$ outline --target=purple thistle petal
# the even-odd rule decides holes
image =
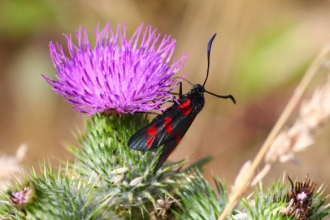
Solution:
[[[78,41],[78,45],[73,44],[71,35],[64,35],[68,43],[68,47],[70,58],[66,57],[61,44],[49,42],[50,52],[52,61],[57,72],[57,81],[50,79],[43,75],[44,79],[52,86],[54,91],[72,103],[75,110],[83,113],[92,114],[100,112],[105,112],[114,111],[120,114],[139,112],[145,112],[151,110],[163,110],[160,106],[165,100],[174,99],[170,93],[182,80],[184,76],[180,79],[171,77],[181,69],[187,60],[187,54],[183,54],[179,60],[173,59],[172,65],[169,63],[174,52],[175,46],[175,40],[170,38],[170,36],[164,36],[159,45],[158,42],[161,36],[149,25],[143,30],[143,24],[138,28],[129,40],[126,37],[126,28],[119,25],[115,33],[108,22],[103,30],[99,30],[99,24],[95,30],[96,38],[95,49],[91,49],[86,29],[79,29],[76,34]]]

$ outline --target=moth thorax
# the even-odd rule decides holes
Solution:
[[[198,94],[202,94],[206,91],[205,90],[203,86],[199,84],[195,84],[192,89],[191,92],[191,93]]]

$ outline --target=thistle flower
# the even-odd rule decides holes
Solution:
[[[172,77],[185,63],[187,59],[187,55],[183,54],[179,60],[174,59],[172,64],[169,64],[174,51],[176,41],[169,36],[165,35],[158,46],[157,45],[160,36],[151,26],[147,26],[143,32],[143,24],[138,28],[129,41],[126,37],[126,28],[119,25],[116,32],[112,28],[109,21],[103,30],[96,29],[96,43],[94,49],[91,48],[86,29],[82,32],[81,27],[77,32],[78,45],[74,44],[70,35],[65,35],[68,43],[68,48],[71,58],[67,57],[64,52],[62,47],[57,43],[50,43],[50,52],[52,60],[57,71],[57,81],[48,78],[42,75],[48,83],[52,86],[54,91],[66,99],[73,104],[73,109],[79,112],[90,114],[101,113],[106,113],[114,111],[120,114],[139,112],[145,112],[149,110],[164,110],[160,105],[165,101],[173,99],[173,97],[170,93],[178,84],[182,79]]]
[[[27,186],[28,187],[23,187],[25,188],[19,191],[14,192],[10,192],[9,195],[11,201],[16,207],[21,208],[22,208],[33,200],[34,196],[35,196],[34,189],[33,187]]]
[[[312,199],[313,195],[316,185],[317,184],[313,182],[312,183],[307,174],[304,182],[296,182],[295,185],[289,176],[288,176],[291,186],[291,192],[288,193],[287,198],[289,205],[284,209],[282,213],[285,215],[293,216],[297,219],[305,220],[306,219],[310,219],[311,214],[312,210]]]

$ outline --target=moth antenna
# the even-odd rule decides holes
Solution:
[[[193,86],[194,84],[189,81],[185,79],[182,79],[187,82]]]
[[[228,95],[218,95],[208,91],[204,90],[205,92],[214,96],[225,99],[229,99],[228,98],[232,100],[235,105],[236,103],[236,102],[235,98],[231,95],[230,94]]]
[[[183,80],[187,82],[193,86],[194,84],[187,80],[188,79],[183,78]],[[173,77],[176,78],[182,78],[180,77]],[[179,84],[180,84],[180,83],[179,82]]]
[[[203,84],[203,88],[204,87],[207,81],[209,73],[210,63],[210,55],[212,44],[213,41],[216,36],[216,32],[211,38],[209,42],[208,41],[207,50],[207,73],[206,78]]]

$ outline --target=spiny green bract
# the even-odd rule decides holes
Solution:
[[[191,219],[198,220],[217,220],[219,217],[227,202],[227,196],[226,187],[217,180],[213,179],[217,189],[217,193],[213,190],[211,186],[208,182],[199,171],[195,171],[197,173],[186,180],[190,183],[178,193],[178,197],[182,205],[180,210],[174,211],[175,215],[181,220]]]
[[[269,190],[266,190],[264,186],[261,184],[256,188],[252,198],[252,195],[247,198],[242,198],[241,203],[245,210],[242,212],[246,213],[246,220],[251,219],[265,219],[270,220],[293,219],[287,216],[285,217],[280,214],[281,210],[282,210],[287,206],[286,197],[287,190],[283,189],[283,182],[277,182],[271,186]]]
[[[69,161],[63,162],[64,166],[60,167],[56,172],[48,165],[42,165],[41,175],[37,175],[32,169],[30,176],[22,176],[21,180],[16,180],[15,186],[0,194],[0,219],[55,220],[78,220],[85,219],[94,220],[111,219],[115,220],[126,219],[171,219],[175,217],[179,219],[217,220],[227,202],[226,188],[218,180],[214,180],[217,190],[217,194],[202,175],[200,168],[212,158],[205,158],[183,170],[177,169],[184,164],[185,160],[164,167],[153,175],[153,168],[156,164],[161,149],[151,152],[142,152],[129,149],[126,144],[133,133],[149,122],[145,116],[139,115],[124,115],[120,117],[100,114],[93,116],[91,120],[86,123],[86,132],[80,134],[78,140],[82,148],[70,146],[69,148],[76,158],[75,162]],[[234,210],[226,219],[271,219],[293,219],[293,216],[281,216],[281,211],[288,205],[287,193],[291,186],[282,182],[274,183],[266,193],[263,185],[257,188],[253,199],[244,199],[242,203],[244,208]],[[321,219],[330,213],[330,206],[324,206],[326,198],[321,198],[322,190],[320,189],[313,194],[311,219]]]
[[[133,133],[148,123],[147,117],[140,114],[133,115],[124,115],[120,117],[111,115],[105,116],[100,114],[93,116],[92,121],[87,123],[87,132],[79,139],[82,149],[71,147],[70,149],[79,160],[75,165],[76,169],[80,171],[81,179],[92,180],[95,182],[95,195],[100,198],[109,193],[114,193],[113,197],[108,200],[109,204],[123,216],[131,216],[133,206],[138,208],[142,213],[156,207],[156,200],[165,194],[169,194],[176,190],[181,186],[178,180],[182,174],[169,170],[182,165],[182,161],[153,174],[153,168],[157,162],[160,150],[143,152],[133,150],[127,147],[127,142]]]
[[[291,185],[284,181],[284,177],[283,180],[273,183],[267,190],[261,182],[257,188],[255,188],[255,192],[246,198],[241,199],[241,205],[242,205],[240,214],[242,217],[245,212],[245,216],[242,218],[235,218],[235,215],[233,215],[233,219],[255,220],[259,219],[276,220],[308,220],[306,219],[315,220],[320,220],[324,217],[330,214],[330,208],[329,204],[324,206],[327,197],[321,198],[323,191],[321,186],[312,196],[311,211],[311,215],[307,218],[297,218],[292,215],[285,215],[284,210],[288,207],[289,203],[288,198],[288,194],[291,190]]]
[[[0,212],[4,219],[22,219],[33,220],[40,219],[47,220],[68,219],[72,220],[91,219],[107,219],[118,216],[114,213],[104,212],[105,206],[104,201],[95,201],[93,193],[94,189],[91,183],[79,180],[78,174],[73,170],[65,169],[55,173],[50,166],[43,165],[42,170],[43,174],[39,176],[32,170],[30,178],[25,178],[24,183],[18,183],[23,181],[16,180],[16,187],[1,193],[1,201],[6,201],[6,207],[0,209]],[[30,197],[28,203],[18,204],[13,198],[13,193],[18,192],[22,189],[27,189],[27,188],[34,192],[26,196]],[[108,214],[108,218],[104,216]]]
[[[185,160],[173,164],[160,170],[154,175],[152,171],[158,159],[159,150],[155,152],[141,152],[132,150],[125,145],[132,134],[148,122],[146,117],[139,114],[118,116],[98,114],[93,116],[91,121],[87,122],[86,131],[77,138],[82,148],[70,146],[70,150],[78,160],[73,163],[69,161],[65,162],[64,168],[59,168],[58,172],[54,172],[48,165],[43,165],[40,178],[34,172],[23,182],[18,180],[16,186],[10,191],[22,193],[27,186],[31,186],[35,192],[33,199],[26,204],[22,205],[13,204],[9,196],[11,192],[3,192],[1,199],[0,214],[9,219],[68,219],[72,220],[79,219],[148,219],[149,214],[154,215],[154,210],[159,210],[157,200],[168,196],[173,197],[178,190],[186,185],[186,177],[190,172],[177,172],[173,170],[182,166]],[[157,211],[156,216],[159,216]]]
[[[323,195],[324,191],[324,187],[322,186],[320,186],[313,195],[312,200],[312,212],[311,219],[320,220],[324,218],[326,216],[330,215],[330,205],[329,203],[325,205],[326,200],[328,199],[329,195],[328,195],[324,197]]]

